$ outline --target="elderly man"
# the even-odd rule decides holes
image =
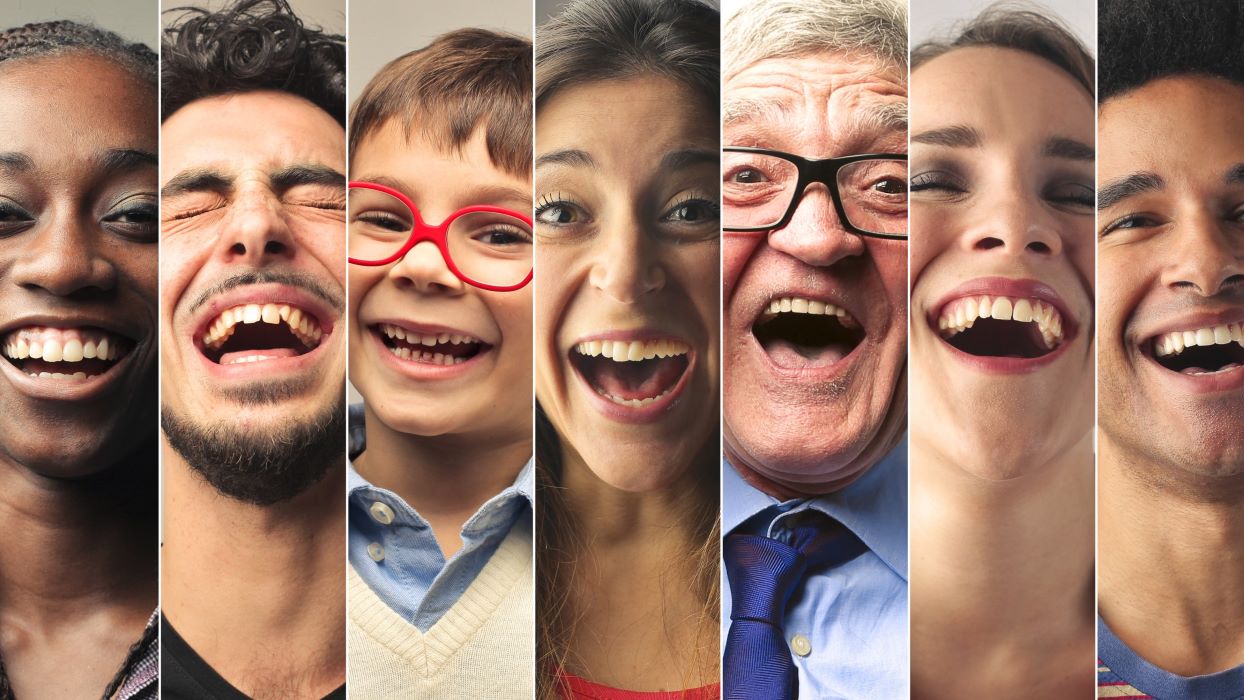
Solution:
[[[907,693],[906,412],[906,4],[884,0],[756,0],[731,17],[725,25],[723,190],[725,342],[723,556],[727,577],[723,606],[725,697],[902,697]]]
[[[1238,698],[1244,690],[1244,351],[1244,127],[1244,4],[1237,2],[1168,3],[1157,0],[1105,0],[1101,5],[1098,192],[1099,388],[1099,697]]]
[[[345,519],[344,514],[344,322],[345,232],[344,39],[305,27],[283,0],[245,0],[216,13],[194,10],[179,15],[164,36],[160,300],[165,480],[163,696],[181,698],[344,698]]]

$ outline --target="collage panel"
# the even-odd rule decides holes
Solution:
[[[1098,190],[1098,261],[1101,347],[1098,362],[1098,697],[1220,700],[1244,694],[1244,435],[1244,225],[1244,132],[1237,114],[1244,104],[1244,4],[1237,1],[1179,3],[1103,0],[1099,3]]]
[[[1031,698],[1091,696],[1093,686],[1094,512],[1093,402],[1094,398],[1094,33],[1092,11],[1072,2],[958,7],[913,3],[911,134],[911,400],[912,698],[948,698],[996,695]]]
[[[345,697],[345,239],[346,183],[344,6],[339,3],[238,0],[189,6],[171,1],[162,13],[160,225],[161,425],[163,435],[162,696],[168,698]]]
[[[348,236],[350,417],[348,623],[348,664],[352,698],[430,697],[531,698],[534,690],[532,287],[532,11],[529,1],[455,7],[351,0],[351,41]]]
[[[904,697],[907,691],[907,170],[907,5],[889,0],[755,0],[728,5],[723,34],[723,160],[724,404],[722,631],[724,697]]]
[[[0,620],[0,698],[83,697],[156,698],[158,571],[157,321],[158,102],[155,3],[148,0],[123,2],[107,13],[90,3],[59,0],[31,5],[9,3],[0,9],[0,320],[4,357],[0,364]]]
[[[536,249],[537,545],[537,696],[541,698],[718,698],[719,394],[719,14],[716,7],[693,0],[579,0],[537,3],[535,193]]]

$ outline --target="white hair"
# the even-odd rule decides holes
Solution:
[[[906,68],[908,56],[907,6],[903,0],[751,0],[726,21],[722,38],[723,75],[728,78],[758,61],[767,59],[800,56],[822,51],[858,53],[874,56],[891,65]]]

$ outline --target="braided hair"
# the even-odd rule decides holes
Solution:
[[[116,34],[91,25],[65,20],[33,23],[0,32],[0,63],[21,59],[57,56],[75,53],[87,53],[107,59],[130,71],[137,78],[154,86],[157,79],[157,54],[144,44],[128,42]]]

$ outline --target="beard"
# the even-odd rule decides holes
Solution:
[[[198,423],[165,407],[161,414],[161,426],[170,444],[196,473],[221,494],[239,501],[259,506],[270,506],[296,497],[321,480],[333,465],[344,462],[346,398],[342,390],[337,401],[305,421],[294,421],[259,432],[245,431],[231,425]],[[255,390],[251,403],[273,403],[288,393],[277,388]]]

